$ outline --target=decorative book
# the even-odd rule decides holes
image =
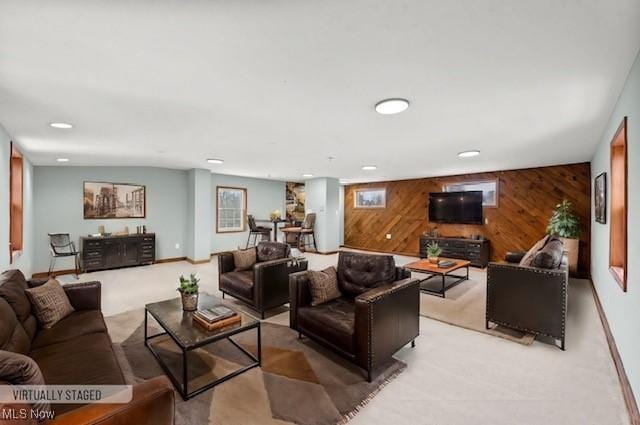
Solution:
[[[213,323],[208,323],[205,319],[201,318],[198,314],[194,313],[192,317],[193,317],[193,321],[207,330],[210,331],[218,330],[241,322],[241,318],[240,315],[234,313],[234,315],[217,321]]]
[[[194,314],[208,323],[214,323],[231,317],[238,314],[236,312],[229,308],[223,305],[217,305],[210,308],[202,309],[198,309]]]

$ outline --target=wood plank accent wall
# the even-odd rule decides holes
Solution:
[[[581,276],[588,276],[590,268],[590,230],[591,180],[589,163],[576,164],[452,176],[349,185],[345,187],[345,246],[356,248],[417,256],[419,249],[419,236],[430,227],[437,226],[442,236],[469,236],[473,234],[480,234],[491,240],[491,261],[502,261],[507,251],[527,250],[544,235],[549,218],[556,204],[565,199],[572,202],[581,224],[579,270]],[[484,225],[465,225],[428,223],[428,193],[441,191],[445,183],[488,180],[499,179],[499,200],[497,208],[484,207],[484,216],[489,222]],[[354,209],[355,188],[387,188],[387,205],[385,209]],[[390,241],[385,238],[386,234],[392,234]]]

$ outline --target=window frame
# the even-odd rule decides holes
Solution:
[[[247,213],[247,189],[240,187],[220,186],[216,186],[216,233],[240,233],[246,231]],[[243,200],[241,214],[241,228],[233,228],[228,230],[220,227],[221,214],[220,213],[220,190],[231,190],[238,191],[242,192]]]
[[[623,291],[627,292],[628,240],[628,159],[627,118],[625,115],[610,144],[610,191],[609,250],[609,271]],[[618,188],[618,184],[623,185]]]
[[[10,143],[9,167],[9,243],[10,265],[14,262],[16,258],[20,256],[24,248],[24,166],[23,155],[15,146],[13,142]]]

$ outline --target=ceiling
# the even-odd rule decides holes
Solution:
[[[207,168],[218,173],[300,180],[303,172],[364,182],[589,161],[640,46],[640,3],[636,0],[443,1],[423,0],[269,0],[11,1],[0,0],[0,121],[35,165],[55,165],[58,157],[70,158],[68,165],[134,165],[179,168]],[[379,115],[374,110],[375,103],[390,96],[410,99],[410,109],[398,115]],[[47,125],[55,120],[73,123],[72,130],[53,129]],[[458,151],[480,149],[480,157],[459,159]],[[224,158],[224,165],[207,165],[205,158]],[[379,166],[375,171],[360,170],[365,163]]]

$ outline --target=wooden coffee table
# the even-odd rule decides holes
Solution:
[[[442,268],[437,265],[432,263],[425,259],[409,263],[402,267],[412,272],[421,273],[430,275],[420,281],[420,291],[433,295],[439,296],[445,298],[446,290],[450,289],[459,284],[469,279],[469,269],[470,261],[446,258],[440,257],[440,261],[452,261],[456,264],[446,268]],[[431,284],[431,279],[441,277],[441,287]],[[453,274],[452,272],[466,267],[466,275]],[[447,277],[456,279],[447,284]]]

